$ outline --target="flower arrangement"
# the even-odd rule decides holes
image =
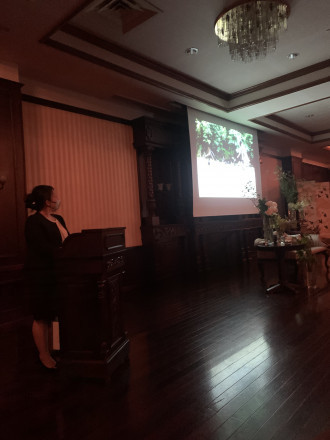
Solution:
[[[251,201],[258,210],[261,216],[265,215],[270,217],[273,216],[278,215],[278,206],[276,202],[272,201],[268,201],[264,198],[262,198],[258,193],[257,195],[255,191],[253,188],[251,183],[250,183],[246,185],[245,189],[247,197],[249,197]]]
[[[277,214],[274,220],[274,227],[277,232],[280,236],[284,234],[285,232],[290,231],[291,226],[291,222],[288,218],[284,218]]]
[[[269,216],[273,216],[278,214],[278,207],[276,202],[271,201],[267,201],[264,199],[258,199],[259,210],[260,214],[263,214]]]
[[[312,245],[312,241],[309,235],[302,235],[299,241],[299,243],[304,245],[304,248],[300,249],[297,250],[298,260],[303,263],[305,263],[308,271],[311,272],[313,268],[313,264],[315,263],[316,259],[315,260],[315,255],[313,255],[311,249]]]
[[[273,230],[279,222],[281,218],[278,213],[278,206],[276,202],[272,201],[268,201],[256,193],[251,184],[247,184],[245,188],[246,194],[254,205],[258,210],[262,218],[263,222],[263,226],[264,236],[265,242],[269,243],[273,243]]]
[[[304,200],[302,200],[295,203],[288,203],[288,209],[291,210],[299,211],[303,211],[305,207],[309,205],[308,201]]]

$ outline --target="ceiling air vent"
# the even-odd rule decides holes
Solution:
[[[92,3],[87,9],[88,11],[92,11],[101,13],[106,11],[109,12],[109,11],[120,12],[125,10],[146,11],[161,12],[161,10],[150,2],[146,0],[99,0]]]
[[[122,33],[126,33],[140,25],[158,13],[162,11],[147,0],[96,0],[85,9],[85,12],[90,13],[96,13],[101,15],[109,21],[109,26],[113,25],[117,22],[121,29]]]

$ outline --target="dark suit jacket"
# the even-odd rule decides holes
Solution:
[[[26,270],[53,270],[55,252],[61,247],[62,243],[61,235],[57,226],[55,223],[48,220],[41,214],[38,212],[32,215],[27,218],[25,226],[25,235],[27,246]],[[53,214],[54,217],[66,228],[65,222],[61,216]]]

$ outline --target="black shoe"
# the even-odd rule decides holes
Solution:
[[[57,361],[54,367],[47,367],[39,358],[39,364],[45,372],[46,371],[52,373],[58,372],[59,371],[59,367]]]

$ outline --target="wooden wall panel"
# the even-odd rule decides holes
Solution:
[[[25,219],[24,198],[25,187],[24,176],[23,140],[21,110],[21,103],[20,84],[1,79],[0,82],[0,137],[1,141],[0,148],[0,175],[6,177],[7,181],[2,189],[0,189],[0,201],[1,205],[0,228],[1,233],[0,246],[0,266],[22,263],[23,257],[24,242],[23,235],[23,227]]]
[[[27,313],[27,303],[22,283],[22,272],[24,257],[24,226],[26,215],[24,204],[25,187],[24,166],[24,156],[20,89],[21,85],[16,82],[0,79],[0,175],[8,178],[0,193],[0,283],[0,325],[17,319]]]
[[[321,182],[328,182],[330,179],[330,170],[327,168],[321,167],[314,165],[306,163],[302,163],[301,170],[301,177],[303,180]]]
[[[83,229],[117,227],[126,227],[126,246],[136,246],[141,244],[139,199],[136,154],[133,144],[133,134],[130,126],[30,103],[23,102],[23,118],[26,164],[26,183],[28,192],[37,184],[49,184],[55,187],[62,201],[59,213],[65,218],[70,232],[79,232]]]
[[[284,216],[284,206],[280,190],[279,181],[275,173],[278,168],[282,166],[281,159],[273,157],[266,155],[260,155],[261,163],[260,168],[261,172],[262,192],[262,196],[269,200],[277,202],[280,214]]]

